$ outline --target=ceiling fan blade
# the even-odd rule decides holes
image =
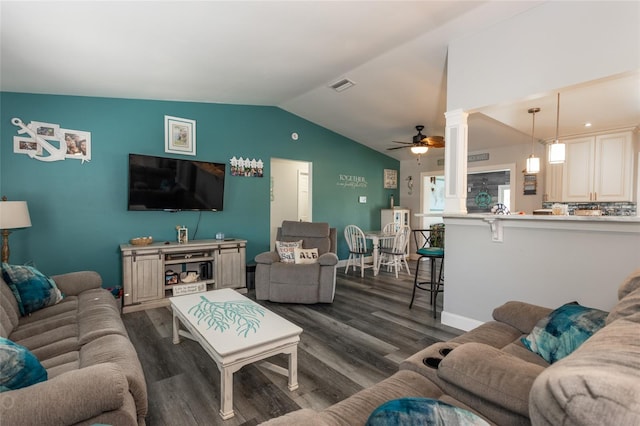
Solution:
[[[445,141],[443,137],[439,136],[431,136],[424,139],[423,138],[423,142],[425,142],[427,146],[437,148],[443,148],[445,145]]]
[[[402,149],[411,148],[411,146],[399,146],[401,147],[397,147],[387,148],[387,150],[391,150]]]
[[[413,145],[413,143],[409,142],[396,141],[392,141],[392,143],[404,144],[409,145]]]

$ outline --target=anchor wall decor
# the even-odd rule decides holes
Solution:
[[[81,160],[83,164],[91,159],[91,132],[66,129],[61,129],[59,125],[33,121],[26,126],[21,119],[13,117],[11,123],[20,129],[16,132],[20,135],[28,135],[28,137],[24,136],[14,136],[14,153],[26,154],[31,158],[41,161],[47,162],[58,161],[68,158]],[[58,141],[57,148],[52,142]],[[45,151],[50,155],[42,155]]]

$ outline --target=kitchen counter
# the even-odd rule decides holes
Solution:
[[[518,300],[553,308],[572,301],[588,306],[608,311],[617,301],[617,287],[627,275],[640,266],[640,216],[569,216],[533,215],[453,214],[430,215],[442,217],[446,227],[445,285],[442,323],[465,331],[490,320],[493,308],[509,300]]]

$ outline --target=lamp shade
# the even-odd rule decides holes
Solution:
[[[26,201],[0,201],[0,229],[10,229],[30,227],[31,223]]]
[[[426,146],[412,146],[410,149],[413,154],[424,154],[428,151],[428,147]]]

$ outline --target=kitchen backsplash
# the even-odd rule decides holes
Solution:
[[[595,209],[593,210],[601,209],[603,215],[614,216],[636,216],[637,207],[636,203],[628,202],[589,202],[587,203],[560,203],[568,205],[569,214],[573,216],[575,209]],[[543,208],[547,209],[551,209],[554,202],[543,202]]]

